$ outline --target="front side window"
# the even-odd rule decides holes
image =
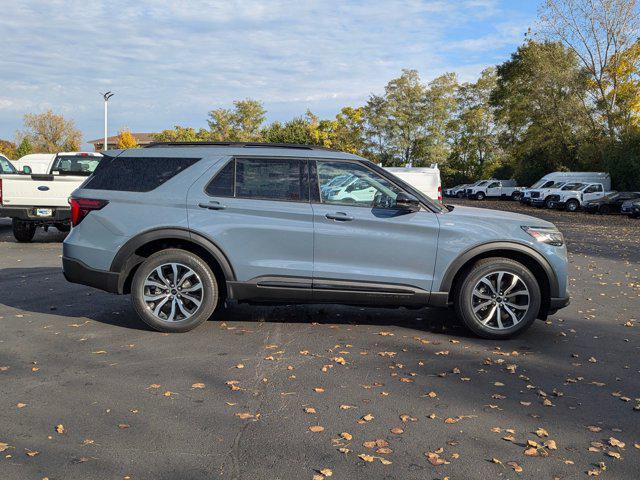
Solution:
[[[75,155],[59,155],[56,158],[51,169],[51,173],[57,173],[61,175],[71,175],[88,176],[93,173],[103,157],[90,155],[85,156]]]
[[[602,192],[603,190],[601,185],[591,185],[583,192],[586,193],[591,193]]]
[[[487,188],[495,188],[500,186],[501,185],[497,182],[494,182],[490,184]]]
[[[306,162],[296,159],[280,159],[238,158],[231,161],[220,170],[206,188],[206,193],[212,196],[218,196],[254,199],[290,201],[308,201],[308,168]]]
[[[345,205],[382,208],[395,208],[395,199],[402,190],[377,173],[357,163],[334,161],[317,161],[317,171],[321,202],[326,204]],[[334,182],[337,177],[344,178],[339,182]]]

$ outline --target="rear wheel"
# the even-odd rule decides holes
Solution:
[[[604,214],[609,214],[610,212],[610,207],[607,205],[601,205],[599,208],[599,213]]]
[[[139,267],[134,276],[131,291],[132,304],[142,320],[154,329],[164,332],[185,332],[191,330],[207,320],[213,313],[219,301],[219,287],[214,274],[209,266],[198,256],[190,252],[178,249],[167,249],[152,255]]]
[[[578,210],[579,208],[579,202],[573,198],[566,203],[566,210],[572,212],[574,212]]]
[[[477,262],[459,284],[455,294],[455,308],[458,316],[470,330],[480,337],[494,339],[508,338],[519,334],[531,326],[538,314],[541,303],[541,292],[535,276],[523,264],[507,258],[487,258]]]
[[[544,202],[545,206],[547,209],[551,209],[554,208],[555,203],[553,199],[551,198],[546,198]]]
[[[21,220],[13,218],[12,223],[13,230],[13,234],[15,238],[18,242],[25,243],[31,242],[35,234],[36,228],[36,224],[33,222]]]

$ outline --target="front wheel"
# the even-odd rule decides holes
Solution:
[[[475,195],[476,200],[484,200],[485,198],[485,194],[482,192],[480,192]]]
[[[12,221],[13,234],[15,238],[18,242],[25,243],[31,242],[35,236],[36,226],[35,222],[26,221],[13,218]]]
[[[541,293],[537,280],[530,270],[520,263],[510,259],[497,257],[479,260],[461,281],[456,289],[454,302],[457,315],[470,330],[480,337],[492,339],[510,338],[521,333],[532,325],[538,315],[541,303]]]
[[[574,212],[578,210],[579,208],[579,203],[577,200],[573,199],[571,200],[569,200],[566,204],[566,210],[572,212]]]
[[[188,251],[177,249],[167,249],[154,254],[145,260],[135,273],[132,284],[131,293],[132,304],[141,319],[154,329],[164,332],[185,332],[193,329],[211,317],[219,301],[219,287],[214,274],[209,266],[198,256]]]
[[[555,204],[554,200],[551,198],[546,198],[544,204],[545,202],[545,206],[547,209],[551,209],[554,208]]]

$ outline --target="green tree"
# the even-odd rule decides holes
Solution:
[[[26,114],[24,117],[24,129],[19,135],[19,139],[27,139],[31,145],[34,152],[45,153],[56,153],[62,151],[78,151],[82,142],[82,134],[75,126],[74,121],[65,119],[62,115],[55,114],[50,110],[40,114]]]
[[[318,133],[318,119],[308,110],[304,116],[298,117],[283,123],[279,122],[274,122],[263,129],[261,136],[263,141],[274,143],[286,143],[316,145],[323,145],[322,139]]]
[[[26,137],[22,139],[15,152],[15,158],[18,159],[26,155],[30,154],[33,150],[30,142],[28,138]]]
[[[242,100],[234,101],[234,109],[218,109],[210,111],[208,120],[211,141],[225,141],[248,142],[260,141],[262,137],[262,129],[265,119],[265,111],[262,104],[255,100],[248,99]]]
[[[389,164],[392,156],[388,146],[390,130],[387,111],[388,105],[385,97],[372,94],[363,108],[364,120],[364,126],[363,137],[365,151],[365,155],[374,158],[378,163]]]
[[[447,73],[436,78],[430,82],[425,94],[426,133],[422,142],[423,155],[418,164],[444,163],[449,156],[451,150],[450,141],[452,134],[454,115],[457,110],[458,102],[457,91],[459,87],[455,73]]]
[[[190,127],[176,126],[172,129],[168,129],[164,130],[159,133],[154,135],[154,140],[158,142],[201,142],[210,141],[210,135],[208,131],[204,129],[195,130],[194,128]]]

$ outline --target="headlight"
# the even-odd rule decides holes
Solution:
[[[522,226],[521,228],[528,234],[534,238],[539,242],[544,243],[555,246],[562,246],[564,243],[564,238],[561,232],[555,228],[549,227],[542,227]]]

